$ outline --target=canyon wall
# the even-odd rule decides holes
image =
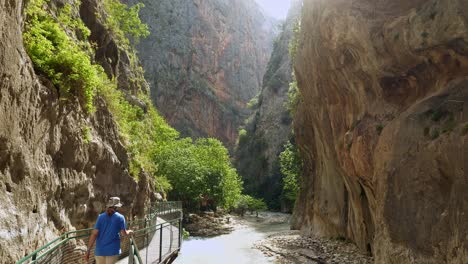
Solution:
[[[272,41],[276,35],[275,30],[276,21],[264,15],[255,1],[243,0],[131,0],[131,5],[140,2],[145,3],[145,8],[141,10],[141,19],[150,26],[151,35],[142,41],[138,47],[139,55],[142,61],[146,78],[150,82],[152,99],[167,121],[181,132],[183,136],[200,137],[216,137],[232,149],[237,138],[238,128],[250,112],[244,105],[260,91],[261,82],[272,47]]]
[[[350,238],[363,250],[373,254],[377,263],[468,263],[468,176],[465,169],[468,163],[467,135],[468,131],[468,0],[371,1],[319,0],[304,0],[300,45],[294,67],[303,102],[298,107],[294,122],[294,132],[305,164],[302,190],[296,205],[294,226],[307,234]]]
[[[288,102],[288,91],[292,78],[292,67],[289,52],[289,44],[293,36],[293,31],[300,15],[302,1],[298,0],[293,2],[287,17],[281,28],[281,33],[275,41],[272,53],[264,76],[260,94],[250,104],[250,108],[254,110],[243,126],[245,134],[239,136],[239,140],[235,155],[235,163],[239,173],[243,176],[246,192],[256,196],[265,198],[270,207],[277,209],[282,208],[287,211],[293,209],[281,204],[280,198],[282,190],[282,186],[279,159],[279,154],[283,151],[284,145],[292,135],[292,118],[286,106]]]
[[[127,217],[143,214],[144,205],[154,198],[153,187],[148,175],[141,172],[138,183],[128,172],[128,154],[120,139],[116,124],[103,99],[99,97],[95,99],[96,112],[88,115],[74,98],[64,99],[50,80],[35,71],[23,45],[22,33],[25,17],[24,12],[26,1],[12,1],[0,0],[0,30],[2,37],[0,44],[0,203],[0,263],[13,263],[56,237],[64,231],[91,227],[109,196],[120,196],[124,204],[123,211]],[[111,35],[105,29],[96,16],[100,9],[99,1],[85,0],[81,6],[81,15],[86,17],[85,21],[92,31],[91,40],[97,44],[98,61],[102,62],[108,75],[118,79],[120,88],[134,93],[148,86],[130,65],[127,53],[118,49]],[[49,6],[52,9],[64,6],[62,1],[50,1]],[[85,129],[90,133],[89,141],[84,137]],[[105,65],[104,61],[112,61],[112,64]]]

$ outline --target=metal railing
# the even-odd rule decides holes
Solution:
[[[138,248],[135,244],[133,240],[134,239],[130,239],[130,244],[129,259],[128,263],[131,264],[143,264],[143,262],[139,253]]]
[[[161,263],[165,261],[167,257],[177,253],[180,249],[182,238],[182,204],[179,202],[160,202],[149,208],[148,213],[145,218],[128,222],[127,228],[134,230],[134,235],[130,237],[121,237],[121,244],[122,254],[120,257],[121,261],[128,258],[129,264],[132,258],[134,262],[135,252],[139,256],[138,263]],[[40,264],[45,263],[49,264],[86,263],[84,256],[87,250],[87,245],[92,228],[67,232],[31,253],[17,262],[17,264],[24,264],[28,263]],[[90,253],[89,263],[94,263],[94,247]],[[159,246],[159,250],[154,249]],[[154,255],[155,251],[159,255]]]

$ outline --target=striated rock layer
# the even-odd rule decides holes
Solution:
[[[150,26],[151,35],[140,43],[138,49],[145,71],[145,75],[150,84],[153,101],[169,123],[181,132],[183,136],[202,137],[209,136],[218,138],[232,149],[237,138],[238,128],[249,112],[244,105],[259,92],[262,79],[271,50],[271,44],[274,37],[273,28],[274,21],[261,13],[255,1],[245,0],[131,0],[132,4],[142,2],[146,7],[140,11],[142,20]]]
[[[128,217],[142,213],[144,206],[153,195],[150,181],[147,175],[141,174],[138,184],[128,173],[128,158],[126,150],[120,141],[116,125],[103,99],[97,98],[95,103],[97,110],[91,117],[85,114],[76,100],[60,100],[56,89],[49,80],[35,73],[32,63],[25,51],[21,34],[24,21],[24,1],[0,1],[0,31],[2,35],[0,46],[0,205],[0,263],[13,263],[54,238],[63,231],[89,227],[103,208],[108,196],[119,195],[125,205],[122,209]],[[108,74],[119,78],[119,86],[124,89],[123,84],[133,74],[124,53],[115,49],[116,53],[109,52],[102,57],[116,62],[113,66],[106,69]],[[88,24],[93,31],[93,39],[100,49],[104,47],[104,38],[109,45],[113,40],[100,24],[101,31],[95,31],[98,24],[92,26],[88,19]],[[83,1],[82,13],[94,16],[98,10],[95,0]],[[88,144],[84,139],[83,132],[84,127],[89,127],[92,138]],[[129,80],[126,90],[136,89]],[[51,1],[50,5],[57,5],[56,1]]]
[[[302,32],[295,70],[303,101],[295,118],[295,132],[305,165],[302,190],[297,205],[294,225],[305,232],[326,236],[344,236],[350,238],[362,249],[374,254],[376,263],[468,263],[468,176],[465,170],[468,160],[466,143],[468,130],[468,0],[389,1],[305,0],[302,21]]]

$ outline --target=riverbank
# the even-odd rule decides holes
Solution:
[[[254,248],[258,249],[263,252],[266,256],[276,258],[275,263],[285,264],[291,263],[344,264],[369,264],[373,263],[373,259],[369,256],[361,254],[355,245],[342,239],[332,239],[309,237],[302,237],[298,231],[288,231],[270,235],[266,239],[259,241],[254,244]]]
[[[188,215],[186,224],[184,222],[184,227],[190,234],[190,236],[199,237],[212,237],[231,233],[233,231],[238,228],[241,228],[248,225],[253,225],[261,228],[266,225],[281,224],[288,224],[291,216],[287,214],[275,212],[259,212],[258,215],[255,213],[248,213],[243,216],[233,215],[221,212],[220,213],[206,212],[202,214],[192,214]]]
[[[265,219],[261,217],[257,218],[253,215],[246,215],[243,217],[228,215],[223,216],[224,221],[217,221],[232,228],[232,232],[222,235],[205,237],[195,236],[191,236],[182,243],[182,248],[180,254],[173,264],[196,264],[200,263],[209,264],[249,264],[253,263],[258,264],[267,264],[274,263],[274,258],[265,256],[261,251],[254,248],[254,243],[262,240],[273,234],[285,232],[290,229],[287,222],[276,223],[275,219],[272,224],[270,220],[278,218]],[[199,220],[204,223],[201,225],[206,225],[206,220]],[[226,224],[227,217],[232,217]]]
[[[276,212],[260,212],[258,217],[254,214],[247,214],[243,217],[226,214],[217,214],[209,213],[201,215],[190,215],[189,218],[192,223],[186,227],[193,237],[185,243],[190,248],[182,249],[182,255],[195,255],[197,258],[183,256],[179,263],[202,263],[218,263],[221,259],[228,262],[232,260],[236,263],[299,263],[338,264],[373,264],[373,259],[369,256],[363,255],[354,244],[340,238],[332,239],[309,237],[302,237],[299,232],[289,230],[290,215]],[[211,260],[209,255],[214,252],[223,252],[233,258],[228,260],[223,257]],[[210,254],[200,254],[203,249],[209,249]],[[266,257],[260,257],[255,252]]]
[[[196,214],[189,214],[186,220],[187,221],[184,225],[185,230],[189,232],[190,236],[199,237],[212,237],[231,233],[235,229],[239,222],[231,215],[222,213],[218,213],[208,212],[210,213]]]

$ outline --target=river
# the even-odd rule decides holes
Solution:
[[[274,263],[274,258],[267,257],[260,251],[253,248],[254,243],[265,238],[269,235],[282,232],[289,230],[289,223],[285,222],[280,223],[268,221],[272,217],[287,219],[284,214],[272,213],[262,213],[261,217],[266,221],[257,222],[255,217],[247,217],[243,219],[236,218],[239,223],[232,233],[209,238],[191,237],[183,242],[181,251],[178,257],[174,263],[179,264],[249,264],[253,263],[257,264],[270,263]]]

